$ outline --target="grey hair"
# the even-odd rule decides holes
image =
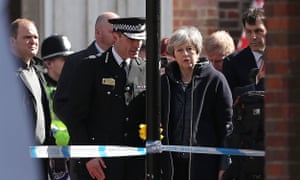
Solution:
[[[219,30],[217,31],[216,31],[206,38],[205,42],[204,43],[204,48],[206,52],[208,55],[216,53],[222,54],[222,55],[226,56],[234,52],[235,51],[235,47],[233,39],[228,32],[227,32],[223,30]]]
[[[203,45],[203,39],[201,33],[196,27],[192,26],[183,26],[173,32],[168,42],[167,51],[170,55],[174,56],[174,48],[179,46],[185,43],[188,43],[194,46],[197,52],[197,54],[201,54],[202,49]]]

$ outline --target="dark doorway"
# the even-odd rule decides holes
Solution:
[[[21,1],[23,0],[9,0],[7,5],[8,7],[9,22],[13,21],[14,19],[22,17],[21,16]]]

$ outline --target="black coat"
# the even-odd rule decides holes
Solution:
[[[224,141],[226,134],[226,123],[231,122],[232,112],[232,101],[230,89],[223,74],[215,70],[209,62],[203,65],[197,64],[194,69],[192,81],[190,85],[192,86],[191,111],[191,117],[190,121],[192,125],[192,129],[191,146],[224,147]],[[176,103],[171,99],[172,87],[178,85],[181,78],[178,63],[174,62],[169,64],[165,75],[162,76],[161,83],[162,95],[161,93],[162,101],[162,123],[165,134],[165,137],[163,141],[164,144],[170,144],[171,139],[177,138],[170,136],[170,125],[172,122],[171,115],[175,112],[171,112],[171,102]],[[189,160],[191,164],[190,170],[191,180],[208,179],[213,180],[217,179],[220,163],[220,156],[210,155],[193,154]],[[170,180],[174,170],[174,166],[171,153],[165,152],[162,156],[162,163],[163,179]]]
[[[54,99],[54,110],[56,114],[62,121],[66,121],[67,117],[65,117],[66,111],[69,111],[67,105],[69,93],[71,91],[70,86],[71,82],[76,80],[77,79],[74,80],[74,77],[77,72],[77,69],[80,64],[82,60],[90,55],[94,55],[98,53],[99,53],[95,45],[95,41],[90,44],[88,48],[72,54],[66,57],[66,62],[65,60],[64,66],[61,73],[59,81],[58,81],[56,93]]]
[[[44,143],[42,144],[47,145],[53,144],[53,138],[51,135],[51,130],[50,128],[51,124],[51,120],[49,102],[49,98],[46,91],[46,81],[43,72],[42,65],[38,63],[42,61],[36,57],[32,59],[31,64],[39,80],[41,89],[42,97],[42,102],[44,114],[45,122],[45,132],[46,138]],[[28,108],[28,110],[32,119],[33,132],[35,132],[36,121],[37,117],[36,110],[36,101],[26,79],[21,72],[25,67],[25,65],[22,60],[16,57],[15,56],[18,66],[18,68],[17,73],[23,85],[24,90],[22,102],[23,103],[25,108]]]
[[[263,84],[265,82],[261,81],[256,86],[254,82],[251,82],[251,78],[253,79],[251,71],[258,68],[256,62],[255,58],[249,46],[248,47],[240,51],[234,53],[225,58],[223,65],[223,73],[225,76],[227,80],[233,95],[235,96],[239,95],[244,92],[252,90],[262,90],[264,89]]]
[[[36,101],[26,78],[23,74],[22,71],[26,66],[24,62],[19,58],[15,56],[16,64],[17,69],[18,67],[17,73],[23,91],[22,92],[22,98],[20,101],[26,110],[27,112],[28,110],[29,119],[31,119],[31,122],[28,122],[32,128],[32,135],[34,140],[35,138],[35,130],[37,119],[36,105]],[[51,132],[51,119],[49,103],[49,98],[46,91],[46,83],[45,79],[43,75],[43,68],[42,61],[35,57],[31,60],[31,65],[36,73],[37,76],[40,84],[42,96],[42,103],[45,121],[45,135],[46,135],[44,143],[42,145],[54,145],[54,139]],[[48,159],[40,159],[39,162],[43,170],[41,173],[42,179],[47,180],[48,180],[48,170],[49,164]],[[37,143],[39,144],[34,144],[36,145],[40,145],[42,144]]]
[[[112,49],[108,49],[100,58],[92,58],[83,60],[75,76],[76,82],[72,82],[68,105],[70,111],[66,112],[66,116],[71,118],[66,121],[71,138],[71,144],[90,145],[121,145],[142,146],[143,142],[138,138],[138,125],[145,121],[145,86],[146,74],[145,61],[141,59],[135,59],[131,60],[127,82],[126,77],[124,72],[117,63],[112,53]],[[118,179],[122,180],[123,176],[124,168],[129,168],[123,163],[128,163],[119,158],[105,159],[108,168],[106,170],[106,177],[109,179]],[[135,168],[132,172],[137,171],[133,175],[140,173],[143,177],[144,165],[143,161],[139,161],[138,166],[130,165]],[[139,172],[137,168],[141,168]]]

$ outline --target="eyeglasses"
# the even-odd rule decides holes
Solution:
[[[175,49],[175,51],[176,53],[181,54],[186,53],[184,52],[191,53],[195,53],[196,51],[196,49],[194,47],[190,46],[190,47]]]

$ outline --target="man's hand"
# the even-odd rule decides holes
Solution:
[[[264,61],[262,60],[259,70],[258,74],[256,76],[256,84],[258,84],[260,80],[261,79],[265,77],[265,70]]]
[[[225,171],[226,170],[219,170],[218,175],[218,180],[222,180],[223,175]]]
[[[105,179],[105,175],[103,169],[104,168],[106,168],[105,162],[101,159],[103,158],[95,158],[93,159],[92,159],[86,163],[86,167],[91,177],[94,179],[96,178],[98,180],[103,180]]]

